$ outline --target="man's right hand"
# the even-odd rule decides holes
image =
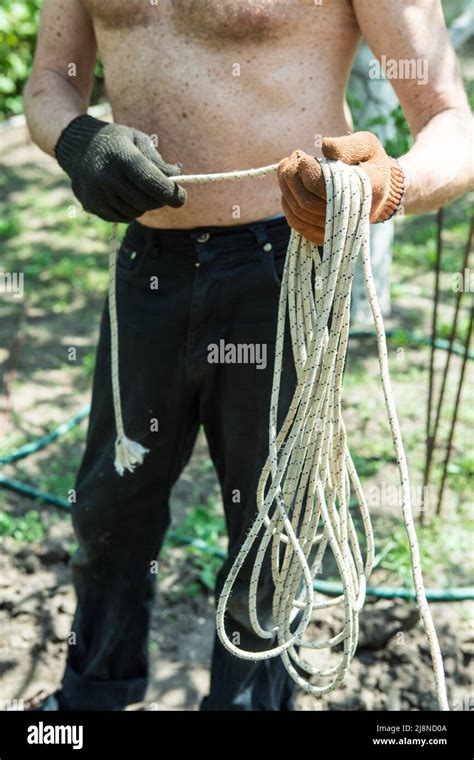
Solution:
[[[129,222],[141,216],[147,211],[167,205],[178,208],[186,202],[186,191],[168,178],[181,173],[181,166],[166,163],[158,152],[149,136],[131,127],[103,122],[85,114],[76,118],[63,130],[55,147],[55,154],[58,162],[72,180],[72,190],[86,211],[95,214],[105,220],[115,222]]]

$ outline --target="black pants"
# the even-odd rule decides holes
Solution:
[[[256,513],[256,487],[268,450],[268,421],[279,289],[290,228],[284,219],[276,219],[248,225],[188,230],[152,230],[134,222],[128,229],[119,252],[117,287],[122,404],[126,433],[150,450],[138,470],[120,477],[113,467],[115,431],[110,376],[110,335],[107,304],[102,317],[86,451],[77,477],[73,522],[79,547],[72,561],[73,580],[78,601],[62,692],[66,705],[72,709],[117,710],[144,698],[147,682],[147,637],[156,576],[150,570],[150,564],[158,556],[169,522],[169,493],[190,457],[200,423],[204,429],[221,485],[229,540],[229,557],[218,574],[217,596]],[[291,710],[292,684],[278,658],[255,663],[242,660],[227,652],[216,637],[213,651],[210,694],[202,701],[201,710]],[[271,642],[260,639],[251,631],[247,610],[247,594],[252,558],[243,567],[232,594],[227,621],[228,634],[245,649],[267,649]],[[295,378],[290,348],[286,343],[281,413],[286,413],[294,388]],[[262,622],[271,622],[272,585],[269,571],[259,591],[259,608]],[[234,363],[224,363],[222,342],[235,345]],[[211,345],[220,346],[218,361],[209,361]]]

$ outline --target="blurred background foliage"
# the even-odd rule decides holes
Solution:
[[[36,43],[40,12],[44,0],[2,0],[0,11],[0,121],[23,112],[22,91],[28,77],[33,59]],[[92,103],[96,103],[103,98],[103,77],[101,64],[97,61],[96,72],[96,85],[93,92]]]
[[[21,93],[32,63],[36,40],[40,8],[43,0],[3,0],[0,9],[0,118],[4,119],[9,116],[18,114],[22,112],[22,100]]]

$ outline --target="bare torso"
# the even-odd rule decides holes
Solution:
[[[324,0],[322,6],[312,0],[159,0],[156,6],[149,0],[81,0],[93,19],[100,58],[103,62],[108,96],[116,122],[130,125],[158,137],[158,149],[166,160],[182,162],[184,173],[204,173],[256,167],[276,162],[298,148],[319,156],[318,135],[344,135],[350,126],[350,116],[345,103],[345,87],[360,34],[350,0]],[[275,176],[257,180],[188,187],[188,201],[181,210],[167,208],[145,214],[140,221],[148,226],[182,228],[209,225],[227,225],[249,222],[281,212],[279,187]]]

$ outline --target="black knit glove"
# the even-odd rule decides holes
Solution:
[[[55,154],[59,164],[71,178],[73,192],[86,210],[108,221],[125,222],[133,220],[147,211],[167,205],[177,208],[185,203],[186,191],[167,178],[181,173],[180,165],[167,164],[156,150],[149,136],[131,127],[103,122],[86,114],[73,119],[61,134],[55,148]]]

